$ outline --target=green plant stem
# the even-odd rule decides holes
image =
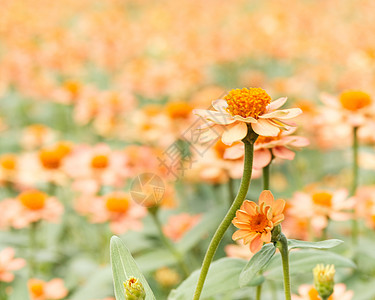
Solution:
[[[262,171],[263,177],[263,190],[267,190],[269,189],[270,181],[270,167],[272,160],[271,161],[267,166],[263,167]],[[263,284],[261,284],[257,286],[256,291],[256,300],[260,300],[261,299],[262,287]]]
[[[29,263],[29,269],[30,277],[35,277],[36,273],[36,261],[35,259],[37,250],[36,231],[37,233],[38,222],[32,222],[29,229],[29,260],[28,265]]]
[[[353,142],[352,147],[353,159],[352,180],[351,195],[354,196],[356,192],[358,184],[358,175],[359,171],[358,160],[358,134],[357,136],[358,127],[354,127],[353,130]],[[352,243],[355,247],[358,243],[358,237],[359,229],[358,222],[354,216],[352,220]]]
[[[1,282],[0,280],[0,300],[6,300],[7,298],[6,288],[6,284],[5,282]]]
[[[287,239],[283,233],[281,233],[278,241],[276,245],[279,250],[280,250],[282,261],[283,270],[284,284],[285,300],[291,300],[291,286],[290,282],[289,265],[289,257],[288,244]]]
[[[156,208],[154,207],[150,209],[149,210],[150,214],[157,228],[160,237],[162,241],[168,249],[175,257],[181,269],[184,273],[185,277],[188,277],[190,273],[188,266],[185,263],[182,255],[181,254],[175,247],[172,243],[165,235],[162,228],[162,225],[157,215],[158,209],[154,209]]]
[[[263,179],[263,190],[268,190],[270,185],[270,167],[272,160],[269,164],[262,169]]]
[[[199,278],[194,295],[193,300],[199,300],[202,292],[204,283],[211,263],[218,246],[224,235],[230,225],[232,220],[235,216],[237,210],[239,209],[245,198],[250,184],[251,178],[253,161],[254,143],[257,137],[254,133],[250,127],[247,137],[243,140],[245,147],[244,172],[241,181],[240,187],[237,195],[227,213],[217,229],[210,243],[205,256],[203,262]]]
[[[231,205],[235,197],[234,186],[234,181],[230,176],[228,179],[228,184],[229,200],[228,198],[229,202],[229,205]]]

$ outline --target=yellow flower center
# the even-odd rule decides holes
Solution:
[[[332,205],[332,196],[330,193],[326,192],[318,192],[312,195],[312,200],[314,204],[327,207],[331,207]]]
[[[257,214],[257,215],[253,217],[249,220],[249,224],[251,228],[251,231],[259,232],[263,232],[268,224],[269,224],[269,220],[267,219],[266,215],[262,214]]]
[[[261,88],[252,88],[248,89],[245,88],[232,90],[224,97],[228,104],[227,111],[233,116],[238,115],[244,117],[252,117],[257,119],[259,115],[261,115],[265,113],[267,105],[269,105],[271,101],[271,97]]]
[[[40,297],[44,295],[44,282],[40,280],[35,279],[31,279],[29,282],[29,287],[31,294],[35,297]]]
[[[342,107],[351,111],[356,111],[370,105],[372,101],[370,97],[367,93],[361,91],[351,90],[349,91],[343,92],[340,96],[340,101],[342,105]]]
[[[167,113],[171,119],[186,119],[190,117],[193,107],[187,103],[182,101],[177,101],[179,102],[171,102],[167,104],[166,109]]]
[[[72,80],[68,80],[64,82],[63,86],[70,94],[73,98],[77,97],[81,90],[82,86],[80,82]]]
[[[2,156],[1,156],[0,160],[0,164],[3,169],[11,171],[16,169],[17,165],[16,158],[14,155],[10,154],[6,154]]]
[[[108,156],[104,155],[95,155],[97,156],[93,156],[91,160],[91,167],[95,169],[103,169],[107,168],[109,164],[109,160]]]
[[[29,190],[31,191],[26,191],[22,193],[18,196],[18,198],[24,206],[31,210],[39,210],[45,207],[45,203],[48,196],[44,193],[36,190]]]
[[[63,158],[69,154],[71,150],[70,145],[67,143],[62,142],[58,144],[53,148],[49,149],[42,149],[39,153],[39,159],[42,165],[47,169],[58,169],[61,165]]]
[[[119,197],[111,196],[107,198],[106,202],[106,206],[107,210],[111,212],[124,213],[128,211],[129,207],[130,204],[128,199],[125,197]]]

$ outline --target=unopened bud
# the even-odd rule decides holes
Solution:
[[[134,277],[130,277],[125,283],[124,281],[125,293],[125,299],[128,300],[144,300],[146,295],[145,292],[144,288],[142,284],[138,279]]]
[[[315,288],[322,299],[328,299],[328,297],[330,297],[334,290],[334,280],[335,270],[334,265],[328,265],[324,266],[323,264],[318,264],[313,270],[314,278],[314,282]]]

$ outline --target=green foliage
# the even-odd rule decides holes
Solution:
[[[263,270],[274,255],[276,251],[276,249],[272,242],[264,245],[261,250],[256,253],[250,260],[242,271],[240,275],[240,279],[239,283],[241,287],[248,285],[257,285],[262,282],[257,275]],[[262,278],[262,276],[259,277]]]
[[[150,300],[155,299],[152,291],[129,251],[126,247],[124,243],[120,238],[114,236],[111,238],[110,251],[110,256],[114,286],[116,300],[125,300],[125,294],[124,283],[132,276],[140,280],[145,290],[146,294],[146,300]]]
[[[299,240],[289,239],[288,242],[288,248],[289,250],[297,248],[304,248],[323,249],[327,249],[335,247],[343,243],[343,241],[337,239],[333,239],[316,242],[303,241]]]

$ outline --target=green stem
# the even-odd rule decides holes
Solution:
[[[352,146],[353,158],[353,163],[352,176],[353,176],[352,180],[351,195],[354,196],[356,192],[358,184],[358,175],[359,171],[358,156],[358,137],[357,133],[358,131],[358,127],[354,127],[353,130],[353,142]],[[358,222],[355,217],[353,217],[352,222],[352,244],[357,246],[358,242],[358,237],[359,229]]]
[[[260,300],[261,299],[262,285],[263,284],[261,284],[257,286],[256,291],[256,300]]]
[[[287,239],[283,233],[281,233],[279,239],[277,243],[277,247],[280,251],[281,255],[283,268],[284,286],[285,296],[285,300],[291,300],[291,288],[289,270],[289,257],[288,244]]]
[[[36,263],[35,258],[37,250],[36,233],[38,225],[38,222],[32,222],[29,229],[29,248],[30,246],[29,255],[29,267],[30,277],[35,277],[36,271]]]
[[[263,175],[263,190],[269,190],[270,182],[270,167],[272,160],[268,165],[264,167],[262,171]]]
[[[188,277],[190,273],[188,266],[185,263],[181,254],[174,246],[172,243],[165,235],[162,228],[162,225],[157,215],[158,210],[157,207],[153,207],[148,209],[156,226],[159,233],[159,235],[162,241],[168,249],[175,257],[181,269],[184,273],[185,277]]]
[[[253,161],[254,143],[257,137],[250,127],[248,134],[243,140],[245,148],[244,171],[239,190],[237,195],[227,213],[219,226],[216,231],[210,243],[205,256],[203,262],[199,278],[194,295],[193,300],[199,300],[203,289],[203,287],[209,268],[219,244],[228,228],[230,225],[232,220],[235,216],[236,212],[240,207],[244,200],[247,194],[251,179]]]
[[[228,198],[229,202],[229,205],[231,205],[235,197],[234,188],[234,180],[230,177],[229,176],[228,183],[229,199]]]
[[[6,300],[7,298],[6,288],[6,284],[5,282],[1,282],[0,280],[0,300]]]
[[[269,189],[270,181],[270,167],[272,160],[271,161],[267,166],[263,167],[262,171],[263,177],[263,190],[267,190]],[[256,291],[256,300],[260,300],[261,298],[262,288],[262,284],[261,284],[257,286]]]

